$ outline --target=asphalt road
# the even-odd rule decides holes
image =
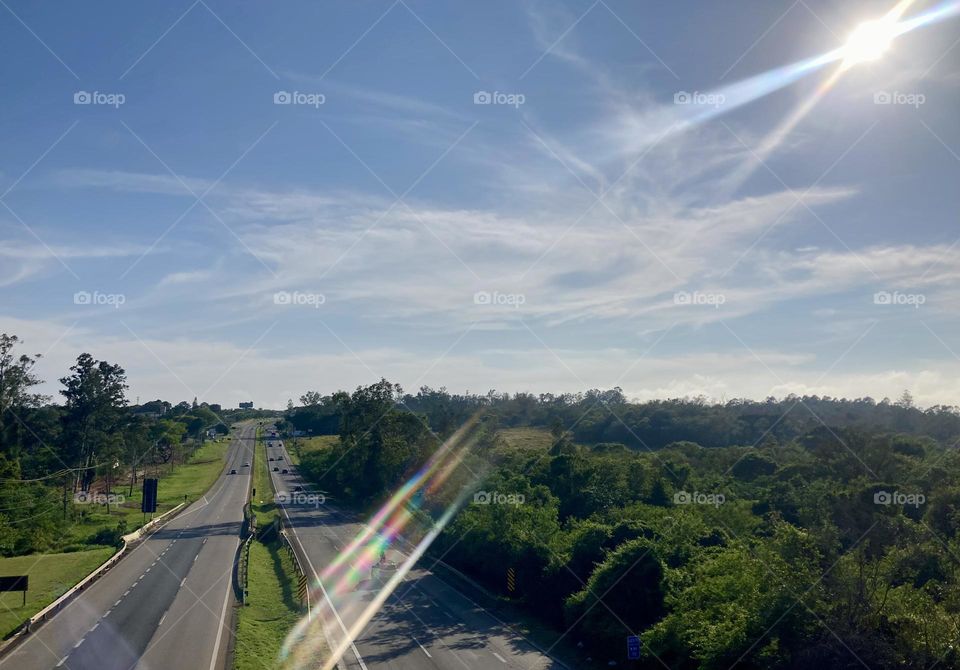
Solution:
[[[348,670],[364,669],[419,670],[434,668],[444,670],[502,670],[506,669],[557,670],[563,666],[540,652],[481,607],[429,571],[417,567],[409,572],[374,618],[367,624],[341,660]],[[291,542],[306,558],[308,568],[315,578],[365,526],[328,503],[320,505],[295,501],[282,505]],[[373,580],[362,583],[336,607],[344,627],[350,628],[352,617],[376,596],[380,584]],[[303,483],[294,472],[285,449],[276,446],[267,449],[269,457],[283,457],[283,463],[269,462],[276,491],[290,492]],[[386,558],[399,564],[407,557],[402,551],[391,549]],[[342,639],[342,629],[330,631],[331,638]],[[272,471],[274,467],[291,469],[290,475]]]
[[[65,668],[72,670],[190,669],[211,670],[224,667],[230,628],[230,606],[233,600],[232,569],[239,541],[251,470],[242,463],[253,460],[255,425],[245,425],[229,446],[226,469],[205,497],[191,505],[139,545],[71,603],[29,637],[0,662],[2,670]],[[236,468],[238,475],[226,474]]]

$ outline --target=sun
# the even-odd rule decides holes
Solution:
[[[866,22],[859,25],[851,34],[842,50],[844,66],[848,68],[858,64],[879,59],[889,48],[894,39],[898,34],[897,22],[886,17],[881,19]]]

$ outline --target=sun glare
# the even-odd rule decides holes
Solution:
[[[861,23],[851,34],[843,50],[844,66],[849,67],[862,63],[879,59],[889,48],[893,40],[897,35],[898,23],[888,18]]]

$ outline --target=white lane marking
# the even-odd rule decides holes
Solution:
[[[209,668],[209,670],[215,670],[217,663],[219,651],[229,599],[232,592],[231,584],[228,582],[223,603],[216,639],[214,645],[213,652]],[[239,544],[239,540],[236,542]]]
[[[186,577],[184,577],[181,582],[180,587],[182,588],[184,586],[186,579]]]
[[[158,625],[158,628],[162,624],[167,614],[167,612],[165,612],[162,616],[157,625]]]
[[[87,632],[90,633],[91,633],[96,630],[100,623],[99,621]]]
[[[495,657],[503,663],[506,664],[507,662],[505,659],[496,652],[492,652]]]
[[[208,538],[204,537],[202,541],[202,545],[205,544],[206,544]]]
[[[77,648],[84,642],[85,638],[81,638],[74,646],[75,650]]]
[[[121,603],[122,599],[123,598],[119,599],[114,603],[114,607],[115,607]]]
[[[431,654],[430,654],[424,646],[414,637],[415,638],[412,638],[426,655],[428,658],[432,658]]]
[[[129,594],[130,590],[130,588],[123,593],[123,597],[127,596]]]
[[[151,564],[151,567],[148,567],[145,572],[144,575],[148,573],[149,573],[153,566]]]
[[[105,618],[109,616],[112,612],[112,607],[109,611],[108,609],[103,616],[103,618]]]
[[[195,556],[194,561],[195,563],[199,557],[199,553]]]
[[[65,657],[61,658],[59,662],[57,663],[55,667],[60,667],[64,664],[67,659],[66,655]]]

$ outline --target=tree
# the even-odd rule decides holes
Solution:
[[[126,404],[125,393],[127,388],[125,371],[118,365],[96,360],[86,352],[78,357],[75,365],[70,368],[72,374],[60,380],[64,387],[61,391],[66,400],[66,411],[63,418],[66,441],[63,453],[69,464],[75,468],[74,489],[78,488],[83,480],[88,482],[99,454],[105,461],[112,462],[112,457],[119,449],[119,430]]]
[[[15,460],[20,456],[17,452],[20,446],[18,417],[24,408],[37,406],[43,399],[42,395],[31,393],[31,388],[41,383],[32,371],[40,356],[16,355],[13,350],[20,341],[17,336],[0,333],[0,453],[8,459]]]

